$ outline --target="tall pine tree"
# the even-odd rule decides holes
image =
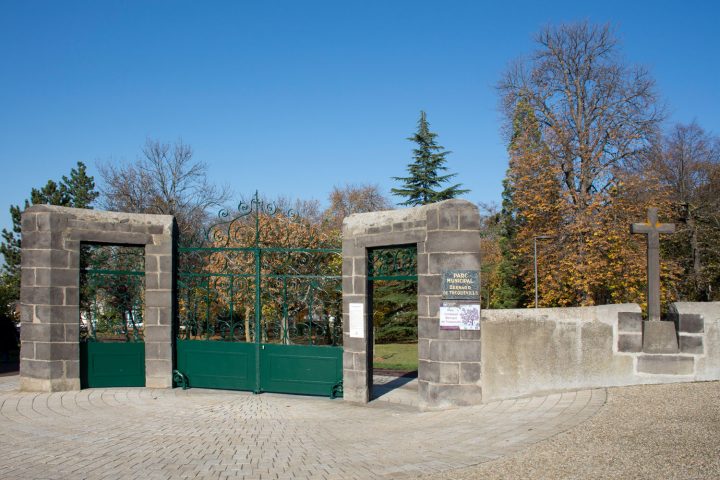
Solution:
[[[69,206],[76,208],[81,208],[92,209],[92,205],[99,195],[95,188],[94,177],[88,176],[85,164],[79,161],[76,168],[71,169],[70,177],[62,176],[61,189],[68,197]]]
[[[454,198],[470,191],[461,188],[461,184],[445,186],[456,174],[440,174],[448,170],[446,166],[447,157],[451,152],[436,143],[437,134],[430,131],[425,111],[421,111],[417,132],[407,139],[417,144],[413,151],[413,162],[407,166],[409,175],[405,177],[392,177],[403,183],[402,187],[390,189],[392,194],[406,199],[400,205],[415,206],[428,204]],[[417,307],[416,303],[417,287],[415,283],[404,281],[380,282],[376,287],[374,298],[377,306],[376,315],[384,317],[374,319],[379,326],[377,334],[378,343],[395,342],[417,342]]]
[[[441,187],[457,174],[449,174],[441,175],[440,172],[446,171],[446,156],[451,153],[435,142],[437,134],[430,131],[425,112],[421,110],[417,133],[407,139],[416,143],[417,147],[413,151],[414,161],[408,165],[408,177],[393,177],[394,180],[403,182],[403,186],[399,188],[391,188],[391,194],[407,198],[401,205],[414,206],[423,205],[453,198],[470,191],[466,189],[461,189],[462,184],[456,184],[443,188]]]
[[[71,169],[70,176],[63,176],[59,184],[51,179],[40,189],[32,188],[29,200],[25,200],[23,210],[35,204],[46,204],[82,208],[92,208],[92,204],[99,194],[95,190],[94,178],[87,175],[86,166],[81,162],[77,162],[77,168]],[[0,251],[4,258],[4,264],[2,272],[2,283],[9,292],[8,297],[18,300],[20,288],[20,271],[21,215],[22,211],[18,205],[11,205],[10,210],[13,225],[11,230],[3,229],[1,236]]]
[[[527,157],[531,155],[537,157],[542,150],[542,142],[538,124],[534,113],[526,101],[521,98],[515,108],[512,124],[512,133],[508,149],[510,160],[506,177],[503,181],[502,204],[500,215],[500,228],[499,245],[502,258],[496,268],[496,284],[492,286],[491,303],[492,308],[516,308],[524,306],[530,301],[530,295],[526,289],[521,275],[522,267],[528,260],[518,257],[518,231],[526,227],[527,221],[522,203],[517,201],[516,196],[526,194],[526,190],[534,180],[539,172],[531,168],[523,174],[522,170],[527,168]]]

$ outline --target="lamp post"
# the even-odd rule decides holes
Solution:
[[[537,258],[537,239],[549,239],[553,237],[546,235],[541,235],[533,237],[534,243],[534,270],[535,292],[535,308],[538,308],[538,281]]]

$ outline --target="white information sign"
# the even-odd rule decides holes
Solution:
[[[351,338],[364,338],[364,303],[349,303],[349,334]]]
[[[445,330],[480,330],[480,304],[445,304],[440,306],[439,311],[439,317],[440,329]]]

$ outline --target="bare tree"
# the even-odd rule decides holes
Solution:
[[[661,181],[670,188],[672,200],[676,206],[678,230],[672,241],[675,245],[673,255],[682,260],[688,279],[681,287],[680,298],[707,301],[714,298],[713,286],[717,295],[720,284],[720,258],[717,247],[720,235],[720,138],[708,134],[696,122],[686,125],[678,124],[663,138],[662,142],[653,152],[648,167],[659,175]]]
[[[702,193],[702,186],[708,183],[713,169],[720,161],[720,139],[707,134],[695,121],[687,125],[677,124],[663,140],[659,155],[655,155],[651,167],[657,171],[662,179],[672,190],[676,201],[683,203],[691,202],[696,197]]]
[[[595,193],[606,191],[614,182],[614,169],[632,161],[647,149],[663,115],[662,108],[658,107],[653,80],[644,68],[623,63],[617,53],[617,42],[609,26],[596,26],[586,22],[545,28],[535,38],[540,48],[526,61],[519,61],[507,71],[499,85],[507,120],[510,128],[517,103],[522,99],[528,102],[539,121],[543,136],[554,162],[560,167],[563,183],[572,203],[581,209],[589,205]]]
[[[357,185],[352,184],[342,187],[335,186],[329,196],[330,205],[326,211],[325,216],[334,227],[339,229],[345,217],[354,213],[361,213],[384,210],[389,210],[393,208],[391,202],[385,197],[381,193],[378,186],[369,184]]]
[[[540,300],[547,305],[585,305],[630,300],[629,296],[643,280],[634,265],[640,257],[638,244],[629,237],[627,226],[651,203],[661,208],[661,215],[667,215],[666,195],[652,176],[637,175],[637,170],[658,134],[664,110],[658,103],[653,80],[645,68],[629,64],[621,58],[618,43],[610,27],[583,23],[545,27],[536,37],[537,50],[528,57],[517,61],[505,73],[498,85],[504,111],[510,161],[503,196],[503,224],[513,228],[505,233],[507,240],[499,267],[512,266],[503,273],[502,285],[515,285],[518,276],[523,279],[521,297],[531,290],[534,280],[531,265],[536,235],[552,236],[539,263],[541,271],[547,272]]]
[[[296,215],[312,224],[320,224],[322,221],[322,212],[320,202],[315,199],[303,200],[305,199],[291,199],[290,197],[280,196],[272,202],[279,210],[286,213],[291,213],[292,215]]]
[[[99,170],[104,184],[101,190],[101,205],[106,209],[130,212],[164,214],[175,215],[183,243],[192,243],[201,232],[210,208],[223,205],[229,199],[229,192],[226,187],[220,188],[207,182],[207,164],[193,161],[193,149],[179,140],[173,145],[149,138],[142,149],[142,156],[133,163],[119,166],[108,162],[99,165]]]

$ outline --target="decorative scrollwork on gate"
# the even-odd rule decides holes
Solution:
[[[218,212],[217,220],[205,229],[203,247],[208,248],[290,247],[299,248],[337,248],[338,237],[337,233],[332,233],[320,223],[312,222],[301,214],[294,208],[261,198],[257,191],[250,201],[241,201],[234,212],[224,208]]]
[[[400,280],[417,281],[417,250],[415,246],[410,246],[392,247],[371,249],[368,253],[368,278],[371,280]]]
[[[339,345],[342,341],[341,257],[338,232],[321,222],[313,222],[293,210],[262,199],[256,192],[251,201],[239,203],[235,215],[224,209],[218,215],[219,220],[205,230],[205,245],[198,247],[180,247],[179,291],[178,302],[180,322],[178,338],[225,341],[315,345]]]

